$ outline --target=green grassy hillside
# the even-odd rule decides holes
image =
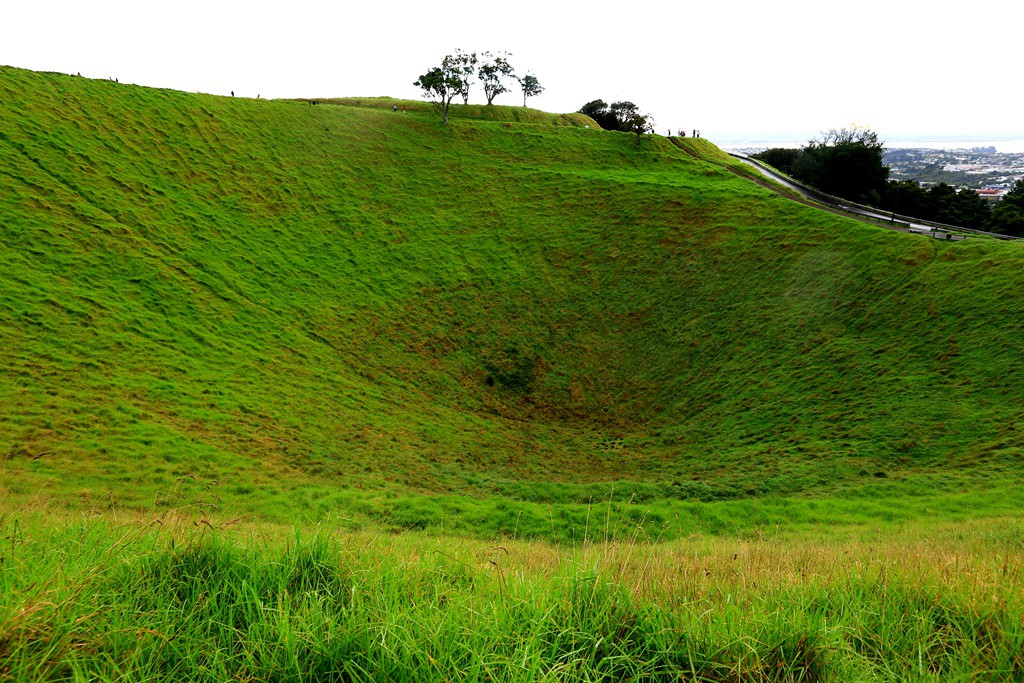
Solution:
[[[790,202],[734,174],[712,144],[689,140],[685,150],[657,137],[635,150],[630,135],[564,125],[559,117],[522,121],[457,118],[445,129],[425,105],[404,115],[379,107],[236,99],[135,87],[3,67],[0,72],[0,480],[5,500],[77,508],[175,506],[201,501],[235,512],[281,519],[326,515],[479,531],[540,533],[584,523],[590,500],[643,501],[657,525],[764,523],[817,519],[1004,514],[1020,504],[1023,397],[1024,254],[1020,245],[977,239],[948,244],[867,225]]]
[[[562,114],[554,114],[526,107],[499,105],[466,105],[452,103],[449,115],[462,119],[527,123],[580,127],[588,127],[598,130],[602,129],[591,117],[577,112]],[[428,102],[412,100],[405,100],[383,96],[374,97],[317,98],[293,100],[299,102],[377,109],[388,111],[404,108],[402,115],[436,111],[434,105]]]

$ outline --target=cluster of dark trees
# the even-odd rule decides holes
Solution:
[[[754,156],[788,175],[825,193],[873,206],[879,206],[890,170],[883,162],[883,146],[874,132],[862,129],[834,129],[823,133],[821,139],[814,139],[800,149],[770,149]]]
[[[899,214],[969,228],[988,230],[991,217],[991,208],[988,200],[982,198],[971,188],[956,189],[947,183],[939,183],[926,190],[916,181],[912,180],[888,181],[880,208]]]
[[[992,216],[989,226],[989,230],[1015,236],[1024,236],[1024,178],[1017,180],[1010,192],[1001,199],[992,210]]]
[[[487,105],[492,105],[496,96],[511,91],[512,84],[518,84],[523,94],[524,108],[528,97],[541,94],[544,89],[533,74],[518,76],[509,61],[510,53],[469,53],[456,50],[454,54],[445,56],[440,65],[430,69],[414,82],[442,114],[447,125],[450,105],[456,96],[460,96],[464,104],[468,104],[470,89],[475,82],[479,82],[484,92]]]
[[[1005,234],[1024,236],[1024,180],[1018,181],[1010,192],[994,206],[970,188],[957,190],[944,182],[925,190],[914,180],[888,180],[889,168],[883,163],[883,145],[872,131],[860,129],[831,130],[799,149],[773,148],[753,156],[792,177],[825,193],[899,214],[916,218]]]
[[[579,113],[590,116],[602,129],[632,133],[636,136],[636,144],[638,148],[644,135],[654,133],[654,120],[649,114],[643,114],[637,105],[628,101],[615,102],[609,105],[602,100],[598,99],[589,102],[579,109]]]

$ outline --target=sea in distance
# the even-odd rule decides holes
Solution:
[[[948,150],[994,147],[998,153],[1024,154],[1024,139],[919,139],[895,138],[890,140],[881,136],[886,149],[907,149],[914,148],[925,149]],[[798,140],[794,139],[760,139],[752,135],[749,139],[729,139],[715,142],[723,149],[732,151],[741,150],[761,150],[771,148],[798,148],[804,146],[813,136]]]

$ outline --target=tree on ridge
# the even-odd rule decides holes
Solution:
[[[471,87],[479,61],[476,53],[464,53],[460,50],[456,50],[454,57],[461,75],[463,83],[460,93],[462,97],[464,105],[468,104],[470,87]]]
[[[635,134],[635,147],[639,149],[644,136],[654,132],[654,121],[650,114],[643,114],[637,109],[628,114],[628,117],[624,120],[624,125],[627,131]]]
[[[432,68],[418,78],[413,84],[422,89],[423,93],[443,116],[444,125],[448,125],[450,105],[455,96],[463,93],[468,88],[463,69],[462,53],[457,52],[455,56],[449,54],[444,57],[440,66]]]
[[[494,98],[498,95],[509,91],[507,81],[515,78],[514,69],[505,57],[512,56],[508,53],[500,53],[494,56],[489,52],[485,52],[481,55],[482,61],[478,69],[477,75],[484,90],[487,105],[492,105]]]
[[[602,100],[598,99],[587,103],[580,108],[579,112],[591,117],[604,129],[633,133],[637,135],[637,144],[638,148],[643,134],[653,132],[654,119],[648,114],[642,114],[638,106],[629,101],[619,101],[608,105]]]
[[[524,108],[526,105],[526,101],[528,97],[540,95],[544,91],[544,87],[540,84],[538,79],[532,74],[527,74],[519,80],[524,99]]]

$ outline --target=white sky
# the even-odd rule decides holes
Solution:
[[[5,0],[0,17],[0,64],[193,91],[263,97],[389,96],[417,99],[413,80],[458,47],[468,51],[509,51],[519,72],[533,71],[546,89],[530,106],[554,112],[574,111],[590,99],[631,100],[653,115],[659,131],[700,128],[706,138],[724,141],[772,135],[802,140],[824,129],[855,124],[873,128],[884,141],[910,135],[963,137],[1008,134],[1024,137],[1024,97],[1018,76],[1023,50],[1024,1],[1003,0],[957,5],[926,0],[862,0],[853,4],[816,0],[595,3],[519,0],[515,2],[367,0],[231,1],[227,0]],[[522,104],[521,93],[500,95],[496,104]],[[478,87],[470,101],[484,101]]]

